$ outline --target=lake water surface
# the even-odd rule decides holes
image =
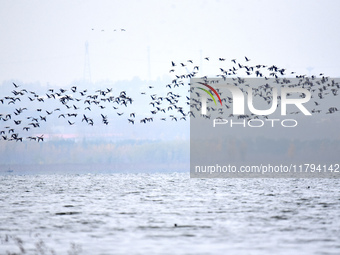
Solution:
[[[242,254],[340,254],[340,179],[190,179],[188,174],[126,174],[42,175],[0,175],[0,254],[14,253],[21,254]]]

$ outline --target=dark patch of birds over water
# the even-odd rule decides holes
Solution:
[[[109,113],[118,117],[125,117],[130,125],[152,123],[155,117],[161,115],[158,120],[165,121],[185,121],[192,117],[196,117],[201,106],[200,100],[194,99],[190,100],[189,91],[199,97],[201,93],[205,93],[193,86],[189,82],[191,78],[199,78],[208,83],[215,82],[206,76],[199,77],[200,67],[190,60],[177,63],[171,60],[169,73],[174,75],[172,80],[162,88],[163,95],[154,94],[154,86],[147,85],[144,91],[139,94],[143,97],[149,97],[150,114],[141,118],[137,112],[127,112],[128,107],[135,101],[124,90],[114,94],[112,88],[101,89],[91,93],[86,89],[81,89],[76,86],[69,88],[49,89],[43,94],[39,94],[13,82],[13,88],[11,95],[0,98],[0,104],[13,107],[11,113],[0,113],[0,122],[2,126],[0,130],[0,140],[21,142],[25,139],[39,142],[44,140],[44,135],[27,135],[38,128],[49,119],[50,115],[57,115],[59,119],[64,119],[67,124],[71,126],[81,123],[92,126],[96,124],[91,114],[93,108],[100,110],[109,109]],[[311,92],[315,107],[311,112],[318,113],[322,111],[320,107],[321,101],[329,95],[338,96],[340,85],[333,80],[321,73],[318,77],[314,76],[298,75],[291,71],[288,75],[298,79],[298,83],[292,84],[286,73],[286,69],[273,65],[269,66],[261,64],[255,65],[250,65],[251,60],[246,57],[241,62],[234,59],[228,61],[224,58],[218,58],[217,62],[221,64],[216,79],[222,80],[231,77],[235,85],[247,94],[245,88],[250,86],[244,78],[250,77],[263,79],[263,85],[253,89],[253,96],[261,98],[269,104],[273,102],[271,87],[267,83],[269,79],[273,80],[278,86],[303,87]],[[229,96],[225,96],[217,89],[222,99],[223,108],[207,106],[208,113],[216,112],[222,114],[232,107],[233,99]],[[234,116],[230,113],[229,118],[237,117],[238,119],[267,118],[269,116],[258,116],[251,114]],[[102,111],[99,117],[103,125],[109,125],[111,119]],[[46,108],[52,100],[60,103],[60,107],[51,110]],[[329,108],[327,114],[334,114],[339,110],[335,106]],[[188,87],[187,94],[183,95],[176,89]],[[207,57],[203,60],[208,63],[212,61],[211,57]],[[212,116],[208,114],[202,117],[209,118]],[[24,112],[32,114],[25,116]],[[300,112],[290,112],[295,115]],[[121,33],[126,29],[119,29]],[[212,98],[207,100],[212,102]]]

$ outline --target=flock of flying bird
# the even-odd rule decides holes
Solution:
[[[190,83],[190,78],[199,78],[205,83],[214,83],[214,79],[200,76],[200,67],[191,60],[179,63],[171,62],[171,68],[168,72],[174,75],[172,81],[161,89],[162,95],[155,93],[154,87],[149,85],[145,87],[145,91],[139,94],[150,99],[149,103],[142,111],[150,107],[149,113],[144,116],[137,112],[127,112],[129,107],[134,101],[126,91],[114,92],[112,88],[101,89],[91,93],[86,89],[80,89],[75,86],[69,88],[49,89],[43,94],[39,94],[13,82],[13,89],[11,95],[0,98],[0,102],[9,112],[0,112],[0,140],[21,142],[25,139],[39,142],[44,140],[44,136],[36,130],[43,124],[49,120],[52,115],[55,119],[64,119],[66,124],[71,126],[82,123],[93,127],[98,121],[98,117],[103,125],[109,125],[111,116],[126,117],[129,124],[144,124],[153,122],[156,117],[161,115],[158,120],[185,121],[192,117],[198,117],[202,105],[201,101],[196,99],[204,92]],[[293,71],[289,74],[297,79],[293,82],[286,76],[286,69],[275,66],[257,65],[249,65],[250,59],[245,57],[244,61],[231,60],[230,62],[223,58],[218,58],[217,62],[222,64],[216,77],[216,81],[231,78],[234,84],[247,94],[246,88],[251,86],[245,77],[261,78],[263,85],[253,88],[253,96],[261,99],[269,104],[273,102],[271,85],[267,84],[271,81],[279,86],[301,87],[310,90],[315,106],[311,113],[321,113],[320,101],[326,98],[330,95],[337,96],[340,88],[338,83],[320,73],[320,77],[300,75],[294,75]],[[201,117],[211,118],[211,113],[215,112],[221,115],[231,111],[233,98],[217,90],[222,99],[223,107],[214,106],[210,97],[208,101],[207,114]],[[258,116],[251,114],[234,116],[229,114],[230,118],[236,117],[240,119],[267,118],[269,116]],[[329,108],[327,114],[339,112],[335,106]],[[211,59],[207,56],[204,61],[210,64]],[[189,97],[189,92],[194,93],[195,97]],[[184,87],[186,94],[181,93]],[[299,112],[291,112],[292,115]],[[93,117],[95,113],[99,116]],[[51,108],[57,104],[59,106]]]
[[[92,28],[91,31],[98,31],[96,30],[103,32],[107,31],[120,32],[124,32],[127,30],[123,28],[117,29],[112,29],[114,30],[110,29],[112,30],[98,29]]]

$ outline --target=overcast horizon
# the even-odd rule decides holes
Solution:
[[[13,79],[29,82],[38,82],[59,86],[65,86],[76,80],[82,80],[84,76],[85,54],[85,45],[87,41],[92,82],[128,80],[138,77],[143,80],[155,80],[169,74],[171,61],[182,62],[192,59],[195,63],[201,66],[201,71],[207,75],[213,74],[218,66],[218,61],[206,63],[201,60],[209,56],[212,60],[222,57],[229,61],[234,58],[243,59],[246,55],[256,64],[277,65],[297,73],[309,75],[322,73],[337,78],[340,74],[337,65],[340,54],[337,49],[340,39],[336,25],[340,19],[337,13],[340,3],[335,1],[285,1],[285,5],[270,1],[123,1],[57,1],[1,1],[0,20],[0,32],[3,39],[0,43],[0,82]]]
[[[190,140],[188,104],[188,86],[171,87],[173,78],[197,70],[197,76],[215,76],[221,73],[221,67],[227,69],[234,65],[265,65],[266,69],[272,65],[285,69],[285,77],[292,77],[296,75],[340,77],[338,66],[340,36],[335,25],[340,23],[340,18],[337,13],[340,3],[335,1],[286,1],[282,4],[274,1],[168,1],[47,1],[0,1],[0,33],[3,39],[0,43],[0,99],[12,94],[13,82],[18,82],[18,90],[25,89],[20,106],[18,101],[13,104],[7,98],[0,114],[18,113],[15,107],[29,108],[20,118],[20,134],[13,138],[35,139],[45,133],[45,142],[50,138],[78,139],[96,136],[99,140],[106,136],[113,141],[128,139],[141,140]],[[323,112],[310,118],[303,116],[293,116],[302,124],[293,131],[280,132],[280,129],[264,129],[227,130],[226,135],[244,136],[254,139],[263,136],[273,139],[283,139],[289,135],[294,140],[340,139],[338,132],[339,110],[331,114],[325,114],[330,107],[340,107],[331,91],[327,91],[321,105],[317,107],[313,99],[309,104],[309,110],[316,108]],[[111,105],[106,101],[108,96],[120,97],[123,91],[130,100],[125,106],[120,103]],[[52,99],[60,88],[67,89],[64,95],[80,100],[63,102]],[[6,128],[10,123],[19,128],[9,117],[3,117],[2,130],[10,139],[12,134]],[[47,102],[43,104],[28,100],[32,89]],[[32,120],[25,117],[38,117],[42,128],[34,130]],[[85,102],[94,94],[102,98],[96,102]],[[89,119],[95,123],[93,129],[89,124]],[[239,71],[238,76],[246,75]]]

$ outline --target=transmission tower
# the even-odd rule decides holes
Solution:
[[[88,45],[88,41],[86,41],[85,44],[85,54],[84,71],[84,78],[83,76],[84,81],[89,82],[91,82],[91,78],[90,63],[89,56]]]

